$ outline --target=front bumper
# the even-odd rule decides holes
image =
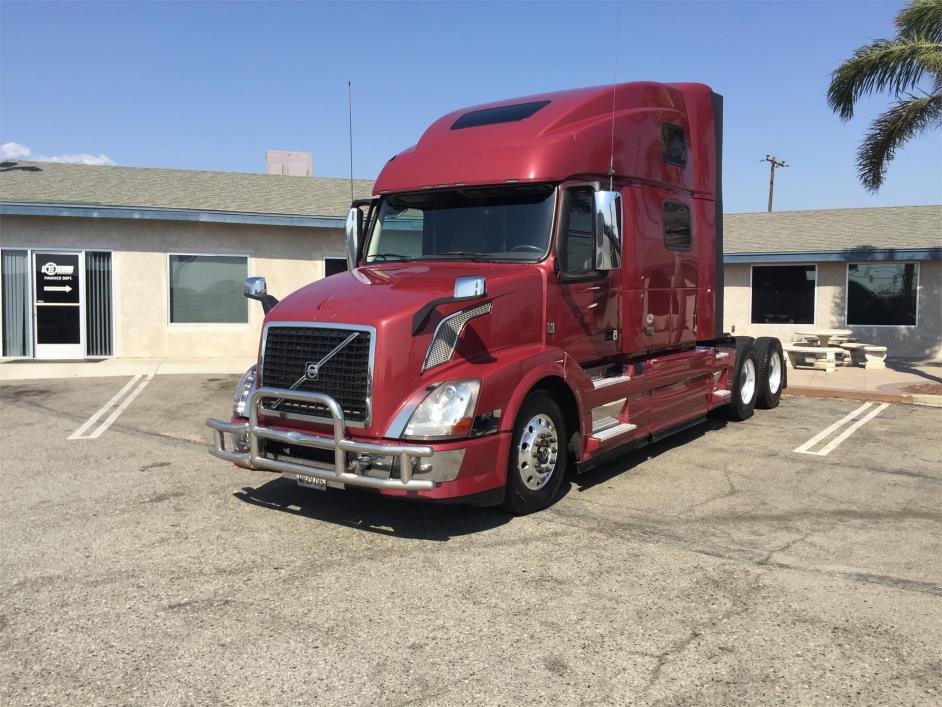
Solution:
[[[250,468],[278,472],[287,477],[296,479],[300,475],[317,477],[329,483],[396,491],[432,491],[443,481],[456,476],[463,452],[436,453],[433,447],[427,445],[374,443],[355,440],[347,437],[343,411],[339,404],[329,396],[319,393],[262,387],[255,390],[248,404],[249,419],[240,423],[210,418],[206,424],[214,430],[214,443],[208,450],[216,457]],[[259,422],[262,399],[279,398],[323,405],[329,410],[333,421],[333,436],[310,434],[262,426]],[[263,452],[260,440],[296,447],[330,450],[334,453],[333,463],[307,461],[303,463],[274,458]],[[362,457],[396,460],[388,466],[386,478],[370,474],[361,461]],[[397,466],[398,478],[393,478],[392,471]],[[233,440],[228,445],[227,436]]]

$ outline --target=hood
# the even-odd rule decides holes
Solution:
[[[265,323],[290,322],[311,322],[362,325],[376,328],[376,340],[373,383],[372,423],[366,433],[382,435],[401,403],[417,389],[434,381],[474,377],[474,366],[491,361],[493,352],[506,347],[539,342],[542,336],[544,272],[543,265],[526,264],[414,262],[365,266],[311,283],[286,297],[268,315]],[[464,329],[452,360],[422,373],[422,365],[438,324],[444,316],[488,301],[492,302],[491,312],[470,321]],[[462,276],[480,276],[486,279],[485,297],[438,305],[418,332],[413,334],[413,316],[430,301],[453,296],[455,279]]]

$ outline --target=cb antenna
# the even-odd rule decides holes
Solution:
[[[350,191],[351,197],[351,204],[354,199],[353,157],[352,119],[352,82],[348,79],[348,126],[349,148]]]
[[[609,191],[613,191],[613,180],[615,175],[614,162],[614,142],[615,126],[616,94],[619,40],[621,7],[619,6],[617,10],[616,29],[615,36],[614,49],[615,53],[613,71],[612,96],[611,123],[610,162],[608,173],[609,179]]]

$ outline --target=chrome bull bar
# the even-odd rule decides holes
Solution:
[[[280,472],[284,475],[295,478],[299,475],[312,476],[326,481],[361,487],[415,491],[434,489],[439,484],[432,479],[413,479],[413,462],[433,455],[433,448],[426,445],[396,444],[381,444],[354,440],[347,437],[343,411],[339,404],[331,397],[322,393],[262,387],[255,390],[248,403],[249,419],[244,422],[233,422],[211,418],[207,420],[207,425],[214,430],[214,444],[209,447],[210,453],[219,458],[253,468]],[[259,424],[261,401],[266,398],[296,401],[321,405],[329,410],[333,425],[333,437],[274,429]],[[259,439],[270,440],[287,444],[335,451],[333,465],[311,465],[267,458],[260,453]],[[400,478],[380,478],[349,472],[346,453],[398,458]],[[231,448],[227,448],[225,435],[232,435],[234,442]],[[239,450],[237,439],[247,443],[248,449],[244,451]]]

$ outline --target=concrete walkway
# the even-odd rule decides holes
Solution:
[[[31,359],[0,359],[0,381],[86,377],[102,377],[162,374],[242,374],[255,362],[255,358],[239,357],[232,358],[176,359],[152,358],[121,358],[63,361],[39,361]]]
[[[868,370],[861,367],[838,367],[835,373],[827,374],[822,370],[807,368],[789,369],[787,394],[817,397],[856,398],[888,402],[921,404],[942,407],[942,395],[909,392],[903,389],[913,385],[942,384],[942,361],[909,362],[888,360],[885,370]],[[255,362],[254,358],[240,357],[236,358],[176,359],[114,358],[108,359],[67,361],[40,361],[29,359],[0,359],[0,382],[37,379],[126,376],[156,374],[217,374],[240,375]]]
[[[942,361],[926,361],[920,362],[887,360],[885,370],[870,370],[856,366],[852,367],[838,366],[834,373],[829,374],[822,370],[803,367],[789,370],[786,394],[819,397],[857,398],[890,402],[923,404],[942,407],[942,395],[924,392],[913,392],[906,389],[912,386],[942,386]]]

